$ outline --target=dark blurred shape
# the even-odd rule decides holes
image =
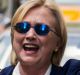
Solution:
[[[21,5],[20,0],[13,0],[13,7],[12,16],[14,14],[16,10],[20,5],[20,3]]]
[[[7,3],[8,5],[8,0],[0,0],[0,13],[5,13],[6,10],[8,6]]]

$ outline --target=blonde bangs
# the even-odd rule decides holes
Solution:
[[[24,3],[24,4],[20,6],[14,15],[11,22],[11,25],[14,25],[18,22],[22,21],[24,17],[30,9],[38,5],[38,6],[43,3],[39,0],[35,1],[36,0],[29,0],[31,1],[28,0],[28,1]]]

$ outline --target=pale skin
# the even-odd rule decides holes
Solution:
[[[59,41],[57,35],[52,32],[49,32],[48,35],[44,36],[41,36],[37,34],[33,28],[29,28],[31,29],[25,34],[21,34],[17,32],[14,29],[14,33],[13,36],[14,34],[13,43],[13,48],[15,51],[18,57],[18,59],[20,62],[20,67],[19,67],[21,75],[44,75],[46,71],[51,63],[51,56],[53,52],[57,47],[58,49],[58,44],[57,44]],[[46,24],[51,28],[55,30],[56,25],[56,21],[54,16],[51,14],[49,9],[44,7],[36,7],[38,8],[34,8],[29,11],[24,18],[23,22],[24,21],[31,22],[29,23],[33,26],[37,23],[44,23]],[[25,51],[22,46],[23,46],[24,43],[30,43],[34,44],[33,43],[39,46],[39,50],[37,52],[31,51]]]

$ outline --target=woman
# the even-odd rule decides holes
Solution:
[[[76,61],[77,64],[80,63],[75,60],[69,60],[63,67],[59,67],[60,62],[63,55],[65,49],[67,36],[64,20],[63,20],[58,8],[55,2],[51,0],[29,0],[24,3],[24,4],[20,6],[14,15],[12,21],[12,28],[11,32],[12,42],[12,48],[15,53],[16,53],[17,61],[15,67],[14,65],[6,68],[3,70],[2,70],[0,75],[73,75],[72,72],[68,71],[72,69],[71,66],[75,67],[74,66],[74,63],[72,66],[72,62]],[[74,68],[73,69],[74,71]]]

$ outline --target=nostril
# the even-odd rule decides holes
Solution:
[[[36,39],[36,36],[34,35],[32,36],[27,36],[26,39],[28,41],[32,41]]]

